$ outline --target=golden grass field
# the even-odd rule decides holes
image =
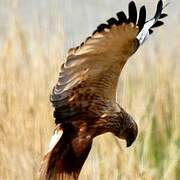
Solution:
[[[171,51],[160,47],[155,47],[162,43],[166,43],[166,34],[164,34],[163,27],[157,30],[157,34],[149,39],[149,42],[139,49],[136,55],[130,59],[122,73],[118,92],[119,102],[136,120],[139,126],[139,135],[132,147],[127,149],[125,145],[124,141],[118,140],[110,134],[104,135],[95,139],[93,147],[81,173],[80,180],[176,180],[180,179],[180,79],[180,68],[177,55],[180,53],[173,54],[174,51],[179,51],[180,44],[176,43]],[[42,32],[35,27],[30,32],[26,29],[20,19],[16,18],[12,18],[10,27],[3,39],[0,51],[0,180],[32,180],[37,179],[38,170],[40,166],[40,162],[43,155],[47,151],[49,141],[54,127],[54,120],[52,116],[53,110],[49,101],[49,94],[58,77],[58,72],[64,56],[63,46],[64,42],[64,34],[59,32],[53,34],[48,43],[48,51],[44,47],[44,38]],[[164,35],[156,42],[153,40],[159,36],[158,30]],[[177,38],[180,38],[180,29],[176,28]],[[149,50],[153,46],[153,51],[151,56]]]

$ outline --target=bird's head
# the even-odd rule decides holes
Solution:
[[[127,147],[130,147],[135,140],[137,136],[138,132],[138,127],[134,119],[128,114],[124,111],[120,113],[118,119],[118,125],[116,124],[117,125],[115,129],[117,129],[113,132],[118,138],[125,139],[126,141]]]

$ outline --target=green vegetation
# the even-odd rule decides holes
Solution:
[[[110,134],[103,135],[95,139],[91,152],[82,170],[80,179],[85,180],[90,180],[94,179],[99,180],[115,180],[119,179],[124,180],[155,180],[171,180],[180,179],[180,79],[180,71],[177,63],[170,52],[158,49],[152,58],[145,54],[148,52],[148,42],[134,57],[130,59],[122,73],[119,88],[119,103],[137,120],[139,127],[139,135],[132,147],[127,149],[123,141],[117,139]],[[54,123],[51,104],[48,100],[50,92],[57,79],[60,64],[59,60],[63,60],[63,34],[58,32],[53,34],[48,43],[48,52],[44,49],[43,42],[42,33],[35,28],[30,31],[26,30],[20,22],[14,19],[11,24],[10,30],[4,38],[0,51],[0,158],[0,179],[6,180],[36,179],[42,156],[48,148],[48,142],[53,131]],[[161,39],[159,43],[165,43],[165,39]],[[176,45],[175,48],[179,51],[180,46]]]

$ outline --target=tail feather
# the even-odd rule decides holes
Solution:
[[[64,131],[58,127],[57,127],[53,136],[50,142],[50,148],[46,155],[44,157],[41,166],[39,175],[39,179],[42,180],[77,180],[81,169],[88,155],[91,148],[92,142],[93,141],[87,142],[87,144],[81,149],[82,150],[77,152],[73,143],[78,140],[77,139],[75,135],[70,133],[72,131],[68,132]]]

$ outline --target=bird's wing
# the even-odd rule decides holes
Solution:
[[[51,95],[50,99],[54,106],[60,113],[61,118],[71,116],[81,112],[82,108],[88,108],[88,104],[92,103],[100,97],[102,99],[114,102],[116,101],[116,92],[119,76],[123,67],[129,58],[147,38],[150,33],[152,33],[152,28],[164,24],[158,19],[165,17],[167,14],[162,14],[163,6],[162,0],[160,0],[157,6],[157,9],[154,17],[148,21],[146,21],[146,11],[145,6],[141,6],[139,14],[139,18],[137,18],[137,12],[135,4],[133,1],[129,3],[129,15],[128,19],[123,11],[117,13],[117,18],[110,18],[106,24],[101,24],[90,37],[78,47],[70,49],[67,55],[67,60],[62,66],[59,75],[58,83],[55,86]]]

